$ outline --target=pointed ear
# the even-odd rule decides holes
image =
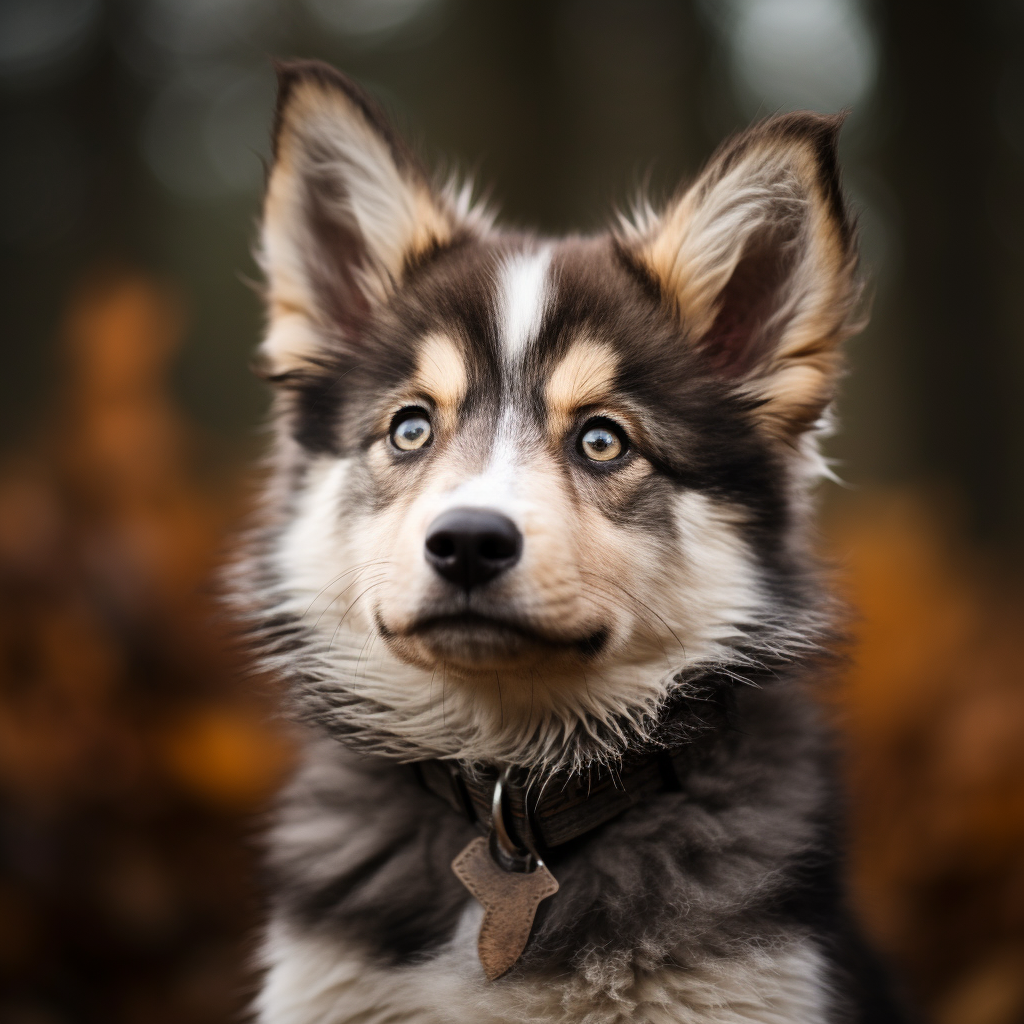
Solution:
[[[717,372],[734,380],[755,400],[758,418],[776,434],[790,439],[816,422],[832,398],[840,367],[839,343],[854,329],[852,321],[859,293],[854,233],[841,191],[835,145],[844,116],[796,113],[770,118],[726,143],[712,158],[700,178],[659,217],[649,216],[625,241],[656,282],[694,343],[704,352]]]
[[[433,192],[418,162],[393,130],[377,104],[349,78],[318,60],[278,63],[279,94],[274,133],[274,158],[265,201],[261,240],[261,260],[267,278],[270,328],[260,351],[269,377],[283,377],[316,361],[329,345],[355,345],[374,306],[387,300],[410,267],[436,248],[450,243],[461,225],[453,203]]]

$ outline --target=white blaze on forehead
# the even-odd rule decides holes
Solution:
[[[539,333],[547,301],[549,271],[552,253],[550,245],[536,251],[515,254],[504,259],[499,269],[496,308],[499,341],[507,363],[514,364]],[[445,506],[462,506],[491,508],[521,522],[525,507],[521,490],[521,448],[526,432],[519,416],[506,395],[504,405],[498,417],[487,463],[480,473],[464,481],[446,494]]]
[[[545,247],[536,252],[517,254],[505,260],[500,271],[498,302],[498,326],[501,343],[509,360],[515,360],[540,331],[547,295],[548,273],[551,260],[551,247]]]

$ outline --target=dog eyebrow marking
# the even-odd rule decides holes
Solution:
[[[468,386],[468,373],[462,353],[454,340],[443,334],[431,334],[424,339],[419,348],[416,371],[412,382],[432,397],[440,408],[457,409],[465,396]]]
[[[499,334],[509,363],[516,360],[539,332],[546,306],[548,273],[552,254],[551,246],[545,246],[538,251],[518,254],[507,258],[501,266],[497,305]]]
[[[544,389],[549,422],[553,433],[560,435],[567,429],[576,410],[583,406],[599,403],[607,399],[614,383],[618,368],[618,358],[610,345],[584,338],[574,342],[552,372]]]

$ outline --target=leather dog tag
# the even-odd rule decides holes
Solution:
[[[530,873],[505,871],[493,860],[487,838],[479,837],[471,841],[452,862],[453,872],[485,909],[478,937],[478,955],[488,979],[494,981],[511,968],[525,949],[539,904],[559,890],[558,882],[542,862]]]

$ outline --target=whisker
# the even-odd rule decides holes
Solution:
[[[443,660],[442,665],[442,723],[445,728],[447,727],[446,714],[446,706],[447,670],[447,662]]]
[[[685,653],[686,648],[670,624],[664,618],[649,605],[642,601],[619,583],[591,570],[583,569],[583,573],[598,579],[607,585],[613,587],[624,595],[637,606],[641,608],[658,619],[671,634],[681,649]]]
[[[340,573],[331,580],[314,596],[309,605],[303,613],[303,618],[308,615],[316,601],[332,586],[350,573],[359,571],[368,567],[374,564],[387,564],[391,561],[387,559],[373,559],[356,565]]]
[[[590,581],[589,586],[598,593],[597,594],[606,598],[612,601],[620,600],[620,594],[597,585]],[[667,663],[671,666],[671,660],[663,639],[660,637],[656,637],[657,642],[661,649]],[[628,592],[622,591],[626,598],[635,604],[639,604]],[[594,604],[596,604],[595,598],[589,594],[583,594],[584,598]],[[676,640],[685,655],[685,646],[675,637]],[[666,622],[666,628],[670,628]]]
[[[361,582],[363,578],[361,573],[365,573],[371,567],[368,565],[363,567],[353,580],[343,589],[337,594],[332,599],[325,607],[317,618],[314,624],[314,629],[319,626],[320,621],[323,617],[339,599],[343,597],[351,588]],[[385,574],[381,571],[376,578],[383,578]]]
[[[373,644],[377,637],[377,630],[369,630],[360,649],[360,652],[356,662],[356,667],[353,675],[358,678],[360,671],[360,667],[363,661],[364,653],[368,664],[370,654]],[[363,678],[367,678],[364,673]]]
[[[373,582],[361,592],[353,600],[339,620],[333,633],[331,642],[328,647],[329,652],[333,647],[334,641],[344,621],[344,620],[361,598],[371,591],[375,587],[380,585],[383,581],[383,576]]]

